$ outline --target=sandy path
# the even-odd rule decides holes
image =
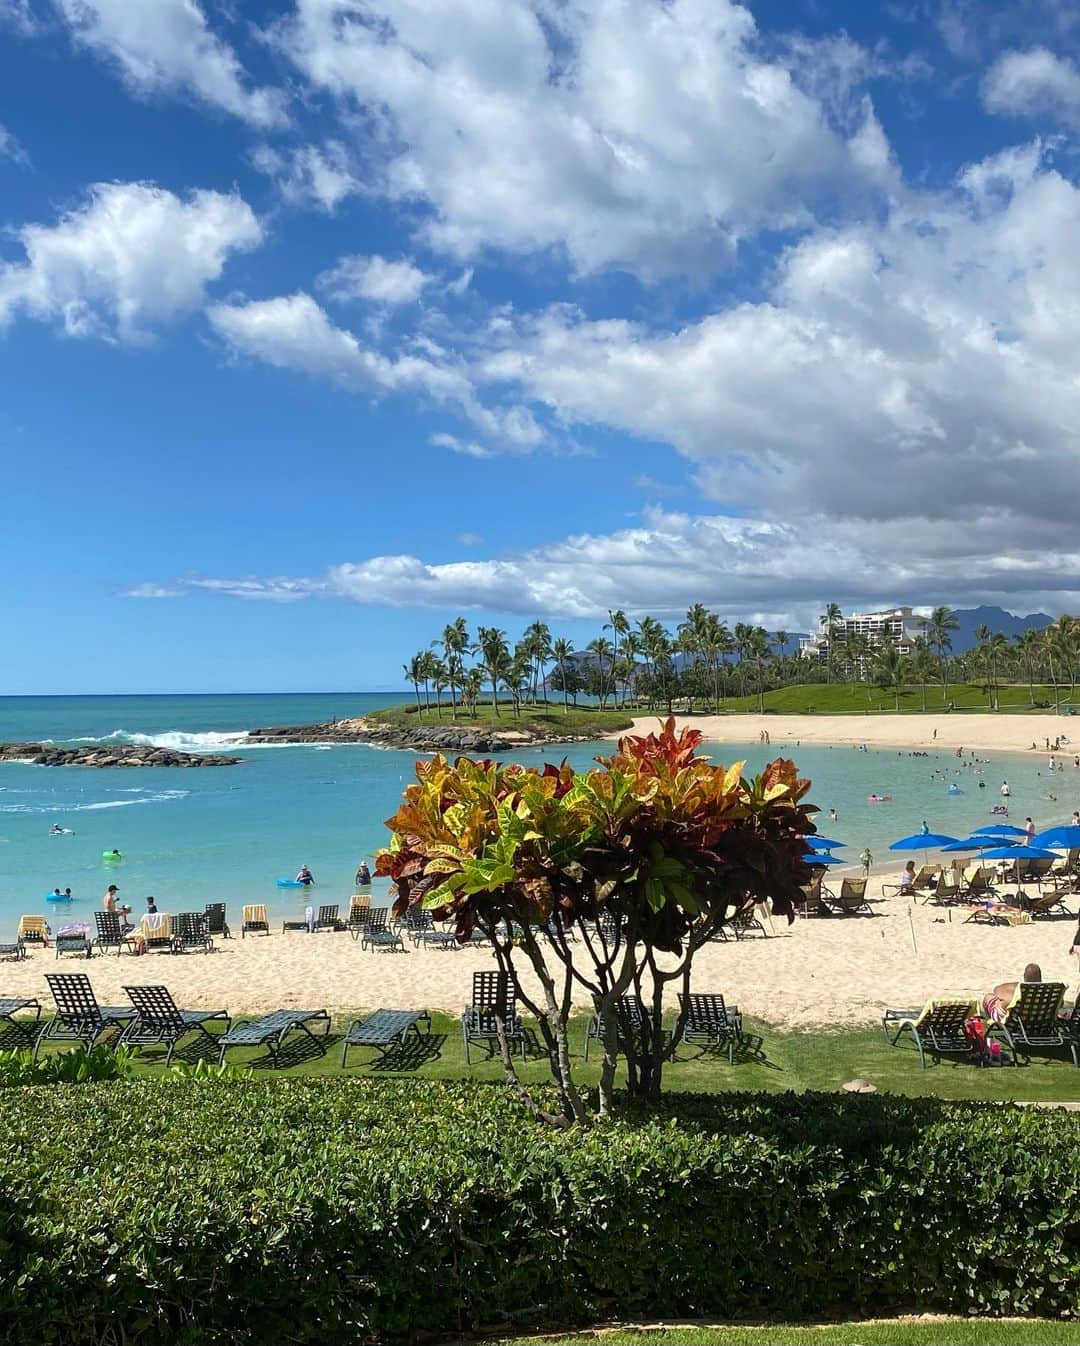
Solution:
[[[1078,969],[1068,952],[1076,921],[1045,920],[1014,928],[964,924],[962,914],[893,898],[875,904],[876,916],[774,922],[775,937],[709,945],[696,958],[695,989],[725,993],[748,1014],[780,1027],[874,1023],[884,1005],[921,1005],[929,996],[948,992],[981,993],[1003,980],[1020,976],[1027,961],[1040,962],[1045,978],[1070,982],[1075,996]],[[227,1008],[235,1014],[288,1006],[325,1007],[335,1012],[383,1006],[440,1009],[458,1014],[468,998],[472,971],[492,968],[492,955],[480,947],[456,951],[410,948],[407,954],[363,952],[348,934],[277,934],[218,942],[214,953],[54,959],[53,950],[33,950],[25,962],[0,966],[0,996],[29,995],[51,1004],[43,974],[59,970],[88,972],[101,1003],[124,1004],[123,984],[164,982],[180,1004],[192,1008]],[[881,877],[871,879],[871,894],[879,892]],[[918,951],[912,949],[912,925]]]
[[[816,744],[865,744],[869,746],[1011,751],[1028,751],[1034,741],[1039,752],[1045,753],[1045,743],[1063,735],[1073,740],[1059,754],[1071,757],[1080,751],[1080,718],[1071,716],[996,714],[887,715],[879,714],[828,715],[752,714],[677,716],[677,724],[696,727],[711,741],[755,742],[763,730],[769,732],[773,745]],[[646,733],[656,728],[658,716],[635,717],[633,733]]]

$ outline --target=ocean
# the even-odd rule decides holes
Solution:
[[[300,913],[307,902],[347,902],[356,865],[386,841],[385,822],[412,776],[416,754],[357,745],[244,747],[237,766],[202,770],[57,768],[0,762],[0,938],[11,937],[21,913],[44,913],[52,920],[90,920],[108,883],[118,883],[123,901],[140,911],[151,893],[166,912],[199,908],[209,901],[226,901],[237,917],[242,902],[266,902],[275,916]],[[952,754],[918,757],[886,750],[774,744],[711,744],[714,759],[727,763],[745,757],[753,770],[779,754],[792,756],[813,785],[810,798],[822,809],[818,830],[848,844],[841,854],[854,863],[864,845],[872,848],[876,869],[905,858],[888,855],[888,843],[928,822],[932,830],[960,836],[989,819],[1003,777],[1011,783],[1010,822],[1021,824],[1029,813],[1040,827],[1067,819],[1080,800],[1080,773],[1070,764],[1050,782],[1044,755],[988,754],[988,762],[961,769]],[[0,741],[131,742],[193,750],[230,750],[237,735],[247,729],[355,716],[404,700],[402,694],[340,694],[35,697],[0,697]],[[565,757],[577,768],[611,747],[597,742],[518,751],[527,763]],[[312,891],[278,889],[274,879],[292,876],[306,862],[318,882]],[[55,888],[71,887],[77,901],[59,907],[43,900]],[[958,782],[961,794],[949,795],[935,768]],[[103,861],[102,852],[116,848],[123,854],[120,864]],[[890,803],[869,804],[871,793],[893,796]],[[74,835],[49,836],[54,822]],[[827,822],[827,809],[837,809],[838,822]]]

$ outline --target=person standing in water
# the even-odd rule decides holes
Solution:
[[[929,827],[927,821],[923,819],[921,826],[921,835],[925,836],[929,834]]]
[[[299,871],[296,876],[296,882],[304,886],[309,886],[313,885],[315,881],[311,872],[306,864],[302,864]]]
[[[363,887],[370,886],[372,881],[370,871],[366,861],[362,859],[357,868],[355,875],[355,883],[357,887]]]

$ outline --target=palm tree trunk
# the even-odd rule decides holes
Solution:
[[[492,672],[491,676],[492,696],[493,714],[495,718],[499,718],[497,683],[496,675]]]

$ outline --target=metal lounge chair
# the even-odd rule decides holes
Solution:
[[[134,946],[131,934],[125,931],[119,913],[99,911],[94,913],[96,932],[95,944],[104,953],[115,947],[118,956],[125,949],[133,951]]]
[[[464,1008],[462,1019],[463,1040],[467,1064],[471,1064],[470,1045],[480,1041],[486,1044],[490,1055],[494,1053],[498,1043],[498,1020],[503,1020],[505,1036],[509,1044],[518,1043],[524,1060],[526,1041],[523,1027],[516,1011],[516,996],[510,992],[506,974],[498,971],[485,971],[473,973],[472,1002]]]
[[[361,949],[382,949],[406,951],[401,934],[389,928],[388,922],[389,914],[388,908],[374,908],[370,911],[368,920],[361,930]]]
[[[723,995],[691,993],[687,995],[679,994],[680,1011],[683,1019],[682,1040],[691,1045],[701,1045],[704,1050],[726,1046],[729,1064],[733,1064],[735,1046],[743,1041],[742,1017],[737,1008],[726,1006]]]
[[[630,1041],[631,1035],[640,1034],[643,1024],[645,1013],[641,998],[637,996],[622,996],[619,1000],[615,1013],[618,1045],[621,1050],[625,1050],[624,1044]],[[587,1019],[584,1047],[584,1058],[588,1060],[591,1040],[602,1044],[604,1033],[600,1013],[595,1013]]]
[[[17,940],[22,942],[24,946],[30,944],[37,944],[43,947],[48,947],[51,934],[51,930],[44,917],[39,915],[24,915],[20,917],[17,935]]]
[[[326,1010],[279,1009],[256,1020],[233,1026],[217,1039],[219,1048],[219,1064],[224,1063],[226,1049],[235,1046],[267,1046],[276,1069],[284,1040],[292,1031],[304,1032],[325,1054],[325,1043],[311,1031],[311,1024],[324,1024],[322,1039],[329,1033],[330,1017]]]
[[[837,896],[827,890],[823,891],[823,899],[834,912],[846,915],[853,915],[864,911],[870,915],[874,914],[866,898],[867,879],[863,878],[857,879],[846,878],[842,880],[840,892]]]
[[[213,940],[209,930],[205,913],[193,912],[181,912],[173,920],[173,947],[176,952],[184,952],[192,950],[208,953],[213,950]]]
[[[1051,871],[1057,861],[1053,859],[1042,858],[1028,859],[1018,856],[1015,864],[1016,874],[1016,880],[1017,884],[1033,883],[1041,889],[1043,882],[1052,881]]]
[[[32,1042],[37,1037],[40,1027],[42,1008],[40,1002],[35,998],[14,997],[16,998],[0,998],[0,1023],[6,1024]],[[21,1012],[30,1009],[34,1010],[34,1019],[32,1024],[14,1017]]]
[[[141,937],[147,952],[152,951],[174,953],[172,917],[165,913],[143,914],[140,923]]]
[[[797,914],[805,918],[812,917],[827,916],[831,914],[824,900],[822,892],[822,881],[819,875],[811,884],[799,886],[803,899],[796,904]]]
[[[345,928],[352,934],[354,940],[359,939],[363,926],[367,923],[370,913],[370,894],[353,894],[350,900],[350,906]]]
[[[972,874],[970,878],[964,880],[960,895],[962,902],[973,898],[996,897],[996,892],[992,880],[992,873],[989,868],[979,866]]]
[[[411,908],[406,914],[404,926],[406,933],[410,936],[415,947],[423,944],[445,949],[452,949],[458,947],[454,931],[437,927],[431,913],[420,908]]]
[[[1021,892],[1019,896],[1022,910],[1028,912],[1033,919],[1059,914],[1069,917],[1073,914],[1065,904],[1064,897],[1072,895],[1073,889],[1071,885],[1039,891],[1036,895],[1031,897]]]
[[[339,917],[339,904],[320,905],[312,930],[316,932],[327,930],[338,931],[344,928]]]
[[[245,938],[247,933],[260,933],[270,935],[266,904],[248,904],[243,906],[241,937]]]
[[[953,905],[958,903],[960,899],[960,886],[955,882],[946,880],[943,873],[941,880],[933,892],[928,893],[925,902],[940,906]]]
[[[1016,994],[1007,1009],[1004,1020],[999,1024],[991,1024],[989,1033],[1001,1032],[1015,1056],[1018,1052],[1029,1058],[1031,1048],[1064,1047],[1069,1050],[1074,1066],[1078,1065],[1077,1046],[1070,1033],[1068,1024],[1061,1016],[1066,984],[1053,982],[1023,982],[1017,988]]]
[[[768,933],[763,923],[757,913],[757,905],[752,905],[738,913],[725,924],[734,932],[737,941],[750,936],[755,932],[759,932],[764,938],[768,938]]]
[[[881,889],[881,895],[885,897],[902,893],[914,896],[919,893],[933,894],[936,890],[941,872],[940,865],[923,865],[915,875],[912,883],[905,888],[903,884],[893,884],[883,883]]]
[[[216,1040],[205,1026],[209,1021],[225,1022],[226,1033],[231,1025],[231,1016],[224,1010],[212,1011],[184,1010],[177,1007],[168,989],[161,984],[123,987],[135,1010],[135,1016],[124,1030],[121,1039],[124,1044],[134,1047],[146,1045],[163,1045],[167,1047],[165,1065],[169,1067],[176,1044],[191,1031],[199,1031],[210,1041]]]
[[[346,1065],[347,1050],[351,1047],[374,1047],[383,1056],[394,1045],[404,1045],[407,1036],[410,1031],[420,1037],[420,1022],[426,1025],[425,1033],[430,1034],[431,1024],[429,1011],[379,1009],[365,1020],[353,1020],[343,1041],[342,1068]]]
[[[25,945],[21,938],[16,940],[0,942],[0,958],[9,961],[21,961],[25,959],[26,955]]]
[[[208,932],[211,937],[219,935],[223,938],[231,938],[231,934],[226,917],[226,903],[210,903],[205,906],[205,914]]]
[[[56,1013],[46,1024],[38,1036],[33,1052],[35,1061],[42,1043],[46,1041],[79,1042],[88,1053],[111,1027],[117,1029],[120,1036],[134,1014],[134,1010],[127,1007],[103,1007],[98,1005],[89,977],[82,973],[46,973],[46,979],[56,1006]]]
[[[972,1044],[966,1033],[966,1020],[978,1016],[978,1007],[973,999],[965,997],[930,999],[921,1010],[887,1009],[882,1018],[882,1031],[886,1041],[895,1047],[903,1034],[909,1034],[917,1047],[922,1068],[926,1068],[926,1052],[936,1055],[970,1055]]]
[[[55,956],[58,960],[62,954],[75,954],[89,959],[93,952],[93,945],[87,933],[58,933],[55,939]]]

